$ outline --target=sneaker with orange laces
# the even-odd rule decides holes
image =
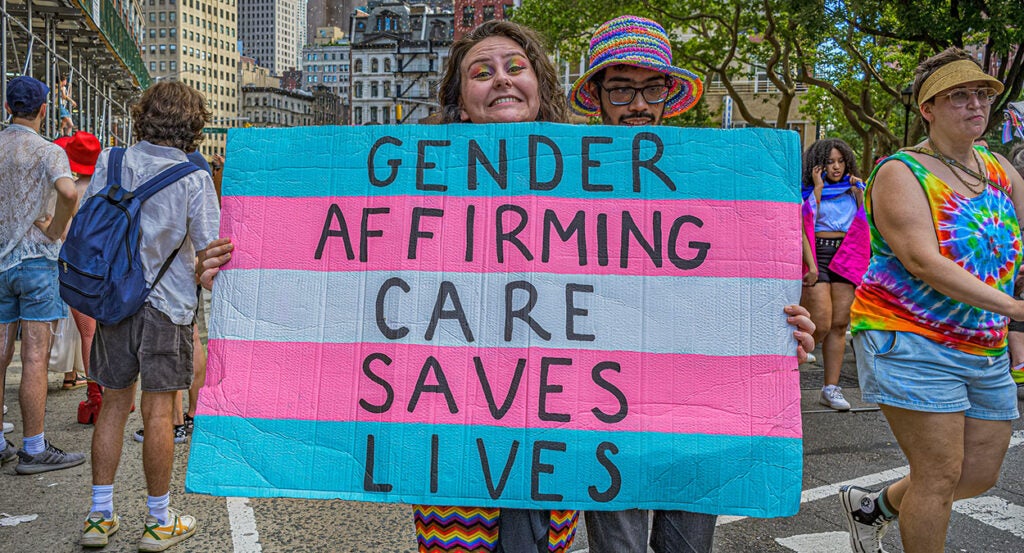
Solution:
[[[119,529],[119,525],[120,519],[116,513],[107,519],[103,512],[90,512],[84,524],[84,531],[79,543],[84,547],[103,547],[108,545],[109,537]]]
[[[138,550],[142,552],[154,552],[163,551],[192,536],[197,528],[196,518],[189,515],[180,515],[172,509],[168,510],[168,520],[166,524],[161,524],[157,518],[151,515],[146,516],[144,532],[139,544]]]

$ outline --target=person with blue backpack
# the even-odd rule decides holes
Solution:
[[[177,390],[188,390],[192,379],[192,324],[196,308],[195,260],[217,236],[220,214],[212,178],[185,157],[202,139],[202,129],[211,117],[201,93],[181,82],[161,82],[147,89],[132,109],[134,146],[108,149],[100,155],[92,181],[61,252],[59,264],[61,295],[70,306],[98,320],[91,356],[91,377],[105,389],[92,440],[92,503],[79,544],[88,547],[104,547],[121,522],[113,506],[113,484],[122,449],[125,425],[135,396],[136,380],[142,384],[141,406],[146,439],[143,443],[143,464],[148,490],[148,511],[138,549],[142,551],[162,551],[195,534],[196,519],[170,509],[169,489],[174,452],[172,412]]]

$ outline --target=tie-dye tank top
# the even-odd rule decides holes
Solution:
[[[869,267],[851,308],[851,331],[884,330],[912,332],[953,348],[975,355],[1001,355],[1005,350],[1007,317],[951,299],[910,273],[898,259],[874,225],[870,191],[878,167],[868,180],[865,207],[870,225],[872,255]],[[941,253],[989,285],[1008,294],[1012,294],[1013,282],[1021,261],[1021,235],[1013,204],[1007,194],[990,184],[978,197],[968,198],[953,190],[909,154],[901,151],[885,161],[900,161],[911,169],[927,196]],[[977,151],[984,162],[988,178],[1009,192],[1010,183],[1001,165],[986,149],[978,147]]]

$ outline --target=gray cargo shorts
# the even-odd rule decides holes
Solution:
[[[141,390],[149,392],[159,392],[183,390],[190,387],[193,376],[193,354],[192,325],[175,325],[167,315],[146,303],[139,312],[118,323],[111,325],[98,324],[90,357],[90,377],[102,386],[114,389],[125,389],[134,385],[136,379],[141,379]]]

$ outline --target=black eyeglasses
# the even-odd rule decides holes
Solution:
[[[608,93],[609,100],[612,105],[620,106],[627,105],[633,102],[637,92],[640,92],[645,102],[649,104],[659,104],[665,102],[670,91],[670,87],[666,85],[652,85],[644,87],[635,87],[619,86],[611,88],[607,88],[602,84],[597,85]]]

